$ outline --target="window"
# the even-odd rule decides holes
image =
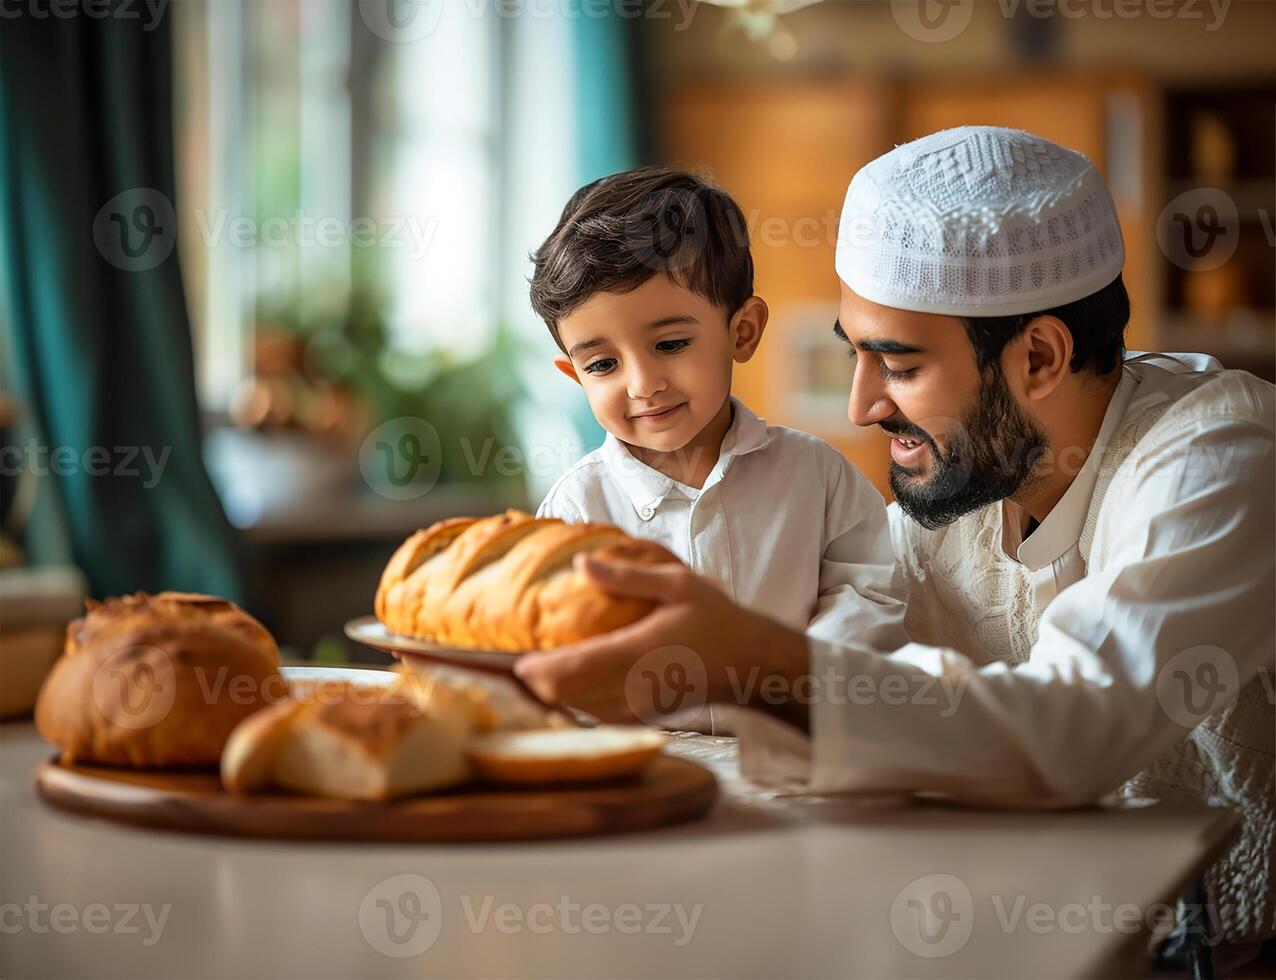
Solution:
[[[376,0],[353,3],[328,0],[220,0],[178,5],[178,133],[183,244],[202,400],[211,409],[225,409],[237,383],[252,369],[253,332],[263,322],[297,327],[342,312],[355,290],[372,292],[385,317],[391,348],[417,354],[441,348],[462,358],[480,353],[492,339],[498,314],[498,151],[500,18],[476,15],[467,4],[446,4],[437,25],[424,37],[401,43],[376,34]]]
[[[394,83],[387,107],[390,120],[378,136],[384,143],[384,169],[374,181],[375,213],[391,217],[401,236],[382,256],[387,278],[387,310],[394,344],[410,350],[444,347],[466,356],[478,353],[490,341],[495,319],[497,196],[497,49],[500,23],[496,18],[473,16],[464,4],[446,5],[436,30],[413,44],[392,44],[386,68]]]

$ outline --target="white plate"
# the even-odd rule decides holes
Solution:
[[[284,666],[281,670],[284,677],[292,684],[309,684],[333,680],[345,680],[351,683],[378,686],[385,686],[392,682],[396,676],[393,671],[372,669],[328,666],[310,666]]]
[[[363,616],[345,623],[344,632],[348,638],[373,648],[401,656],[413,656],[464,667],[512,674],[514,662],[520,654],[506,652],[471,650],[440,645],[427,640],[404,637],[391,632],[374,616]]]

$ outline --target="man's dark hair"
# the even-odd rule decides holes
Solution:
[[[562,349],[558,328],[560,321],[599,292],[629,292],[661,273],[732,315],[753,295],[754,271],[744,214],[729,194],[694,174],[662,167],[644,167],[608,176],[580,188],[567,203],[553,232],[531,257],[535,267],[530,283],[531,303]]]
[[[1119,274],[1116,279],[1095,293],[1065,305],[1035,313],[993,317],[963,317],[964,322],[981,370],[996,362],[1007,344],[1021,333],[1033,318],[1045,315],[1057,317],[1067,326],[1073,337],[1073,354],[1069,367],[1074,372],[1089,370],[1100,376],[1107,376],[1118,368],[1124,349],[1124,334],[1130,315],[1130,301],[1122,278]]]

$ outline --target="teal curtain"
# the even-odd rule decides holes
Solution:
[[[618,17],[614,8],[603,17],[596,2],[580,8],[578,0],[572,21],[572,47],[575,61],[576,95],[576,184],[581,185],[604,176],[632,168],[638,164],[634,88],[635,66],[632,62],[628,31],[633,29],[634,20]],[[572,420],[586,450],[599,448],[606,433],[593,417],[583,399],[575,398],[572,402]]]
[[[40,445],[27,444],[23,464],[39,474],[37,524],[23,541],[32,564],[61,561],[59,541],[64,540],[96,596],[166,588],[208,592],[242,600],[236,542],[203,465],[190,332],[177,253],[171,107],[171,6],[158,19],[112,16],[36,16],[25,3],[0,27],[0,261],[3,265],[4,368]]]
[[[631,168],[637,164],[634,94],[632,90],[635,67],[631,60],[627,30],[634,21],[621,19],[614,11],[599,17],[595,3],[592,9],[573,19],[573,44],[576,66],[577,159],[579,183],[584,183],[606,175]]]

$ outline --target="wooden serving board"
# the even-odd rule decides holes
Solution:
[[[129,824],[198,833],[275,839],[399,842],[451,842],[550,839],[636,831],[697,819],[709,811],[718,794],[713,773],[691,761],[660,755],[639,777],[578,787],[508,788],[474,784],[449,792],[385,803],[355,802],[279,794],[240,796],[225,792],[214,772],[163,772],[62,764],[55,758],[41,764],[34,775],[40,797],[56,808]]]

